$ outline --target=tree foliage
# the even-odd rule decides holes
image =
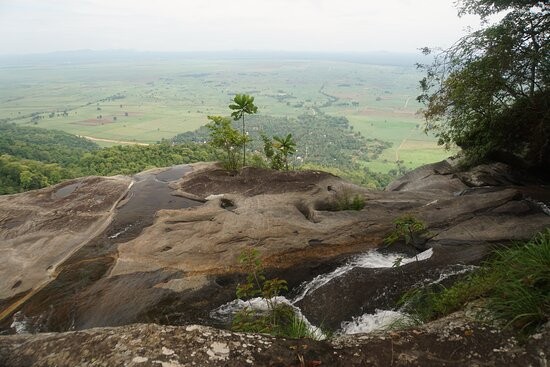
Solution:
[[[508,11],[500,21],[469,34],[446,50],[439,50],[431,65],[422,65],[427,75],[421,82],[422,93],[417,99],[425,104],[423,112],[427,122],[426,129],[435,132],[439,139],[439,143],[448,146],[455,144],[462,148],[467,163],[473,164],[493,159],[504,159],[522,162],[533,167],[550,167],[550,92],[548,88],[550,79],[550,4],[533,1],[513,1],[465,0],[458,3],[460,14],[475,13],[485,18],[501,10]],[[433,51],[425,49],[425,54]]]
[[[396,218],[393,222],[393,230],[384,238],[384,242],[386,245],[390,245],[398,241],[403,240],[406,245],[410,245],[423,250],[423,245],[427,242],[427,238],[434,235],[427,231],[426,225],[423,221],[419,220],[409,213]]]
[[[49,164],[33,160],[23,159],[6,155],[0,155],[0,195],[9,194],[13,194],[28,190],[38,189],[49,185],[57,183],[72,176],[72,171],[61,167],[57,164]]]
[[[290,133],[285,136],[281,137],[277,135],[273,137],[274,142],[273,143],[274,148],[279,151],[283,159],[286,170],[289,170],[289,165],[288,160],[289,156],[296,153],[296,143]]]
[[[351,129],[351,125],[345,117],[333,116],[317,111],[316,114],[305,114],[295,118],[278,117],[263,115],[251,116],[247,121],[247,125],[252,141],[247,144],[252,152],[265,154],[266,142],[262,137],[264,134],[268,142],[267,146],[272,152],[274,159],[268,157],[271,168],[281,169],[285,166],[273,145],[272,136],[286,136],[291,130],[293,139],[296,143],[296,154],[289,158],[289,163],[298,168],[305,168],[325,170],[350,180],[355,183],[372,188],[383,188],[394,178],[403,173],[396,170],[388,174],[376,173],[372,172],[360,163],[377,159],[384,150],[391,147],[391,143],[377,139],[367,138],[360,133]],[[209,131],[205,126],[193,131],[180,134],[171,139],[175,143],[197,143],[201,144],[209,139]],[[275,161],[280,158],[280,162]]]
[[[272,169],[280,170],[284,169],[289,170],[289,164],[288,157],[296,153],[296,143],[290,133],[282,137],[276,135],[271,139],[263,133],[259,134],[264,144],[264,153],[269,162]]]
[[[188,144],[182,145],[173,145],[166,142],[158,144],[153,144],[146,146],[130,145],[124,146],[120,145],[102,149],[97,151],[85,154],[74,167],[76,176],[97,175],[107,176],[121,174],[131,174],[155,167],[165,167],[174,165],[214,160],[217,152],[207,145]]]
[[[117,146],[101,149],[95,144],[67,133],[33,127],[28,127],[10,124],[0,124],[0,189],[0,194],[12,194],[28,190],[36,189],[57,183],[65,179],[91,175],[100,175],[105,176],[121,174],[131,174],[155,167],[163,167],[180,164],[214,160],[219,152],[207,145],[191,143],[175,145],[166,142],[144,146],[133,145],[123,146]]]
[[[282,155],[280,151],[275,151],[273,140],[263,133],[260,135],[262,140],[264,144],[264,153],[266,157],[269,162],[269,166],[273,169],[278,170],[282,170],[284,167],[284,163]]]
[[[213,147],[222,149],[225,153],[223,160],[225,166],[229,169],[237,169],[239,165],[238,155],[240,148],[244,146],[248,138],[245,134],[240,134],[238,130],[233,127],[229,118],[218,116],[208,116],[209,122],[206,126],[210,131],[210,143]]]
[[[100,149],[97,145],[90,141],[65,132],[54,130],[50,130],[34,127],[17,125],[12,123],[0,123],[0,154],[8,154],[12,156],[49,163],[58,163],[64,165],[77,162],[80,157],[85,153],[94,151]]]
[[[475,14],[479,15],[483,18],[507,9],[527,10],[535,6],[543,5],[544,1],[528,0],[458,0],[457,4],[459,11],[459,15],[470,14]]]

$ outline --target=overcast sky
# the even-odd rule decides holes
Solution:
[[[415,52],[421,46],[447,46],[463,34],[465,27],[479,25],[475,17],[459,18],[451,0],[184,0],[0,0],[0,54],[31,53],[81,49],[126,49],[156,51],[274,50],[293,51],[352,51],[357,52],[384,51]]]

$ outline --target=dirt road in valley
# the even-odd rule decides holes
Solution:
[[[105,142],[118,144],[129,145],[135,145],[146,146],[151,145],[147,143],[127,141],[117,140],[107,139],[103,138],[99,138],[88,136],[76,135],[78,136],[92,141]]]

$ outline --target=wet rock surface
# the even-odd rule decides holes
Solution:
[[[162,208],[183,208],[201,204],[188,199],[173,196],[167,182],[157,179],[157,173],[163,178],[172,176],[180,178],[191,169],[186,165],[140,173],[132,178],[119,176],[112,178],[89,178],[74,180],[46,189],[19,195],[7,196],[6,206],[8,214],[13,204],[28,201],[35,205],[34,211],[24,217],[22,227],[29,226],[37,231],[30,237],[26,235],[17,237],[17,249],[8,248],[13,244],[8,240],[2,244],[20,257],[26,254],[22,249],[43,246],[32,252],[33,256],[43,262],[56,254],[55,250],[60,246],[59,255],[63,260],[49,266],[47,270],[50,276],[34,286],[23,295],[6,301],[0,324],[4,328],[11,328],[12,322],[6,315],[18,311],[27,331],[58,331],[102,325],[121,325],[135,320],[136,315],[152,306],[169,291],[152,288],[178,272],[170,271],[161,271],[150,273],[137,272],[134,276],[107,282],[106,277],[116,258],[118,244],[138,236],[143,229],[153,223],[157,211]],[[23,277],[29,274],[40,274],[40,267],[33,264],[33,268],[9,267],[5,268],[12,276]],[[95,211],[103,214],[102,221],[97,223]],[[47,222],[51,233],[45,232],[42,222]],[[69,233],[75,238],[69,242],[65,239]],[[7,236],[16,231],[6,231]]]
[[[0,297],[3,301],[0,313],[0,319],[4,318],[14,311],[20,302],[30,297],[56,277],[59,266],[75,253],[107,228],[114,214],[116,204],[126,193],[132,180],[124,177],[105,178],[101,177],[89,177],[78,180],[72,180],[56,186],[19,195],[12,195],[0,197],[0,273]]]

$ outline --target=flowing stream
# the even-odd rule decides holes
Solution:
[[[337,334],[342,335],[364,333],[371,332],[377,330],[386,329],[393,324],[398,323],[406,324],[414,320],[402,310],[406,307],[404,306],[397,310],[378,310],[374,313],[366,313],[360,316],[355,317],[350,321],[342,322],[341,327]],[[436,280],[426,279],[420,282],[429,286],[438,284],[451,277],[468,273],[476,269],[478,266],[470,265],[464,265],[459,264],[455,265],[452,265],[440,274]]]
[[[319,275],[312,280],[301,285],[298,290],[298,295],[292,299],[292,304],[296,303],[304,298],[309,293],[319,288],[332,280],[345,274],[355,268],[389,268],[397,265],[401,266],[412,262],[425,260],[431,257],[433,253],[433,249],[429,249],[413,257],[406,257],[406,255],[398,254],[383,254],[375,250],[370,251],[352,258],[347,264],[340,267],[329,273]]]
[[[275,298],[273,302],[292,306],[297,316],[301,318],[308,327],[311,333],[319,339],[324,339],[325,335],[320,329],[309,322],[296,305],[301,300],[309,293],[325,285],[334,279],[342,276],[355,268],[389,268],[404,265],[416,261],[428,260],[433,254],[433,250],[429,249],[412,257],[400,254],[385,254],[372,250],[352,258],[344,265],[328,273],[319,275],[310,281],[304,283],[298,287],[297,295],[290,300],[281,296]],[[383,328],[399,319],[407,316],[398,311],[379,310],[374,314],[365,314],[348,322],[343,322],[339,334],[364,333]],[[245,308],[263,312],[268,310],[267,300],[258,297],[245,301],[237,299],[221,306],[211,312],[211,318],[228,323],[234,314]],[[439,281],[443,280],[440,275]]]

